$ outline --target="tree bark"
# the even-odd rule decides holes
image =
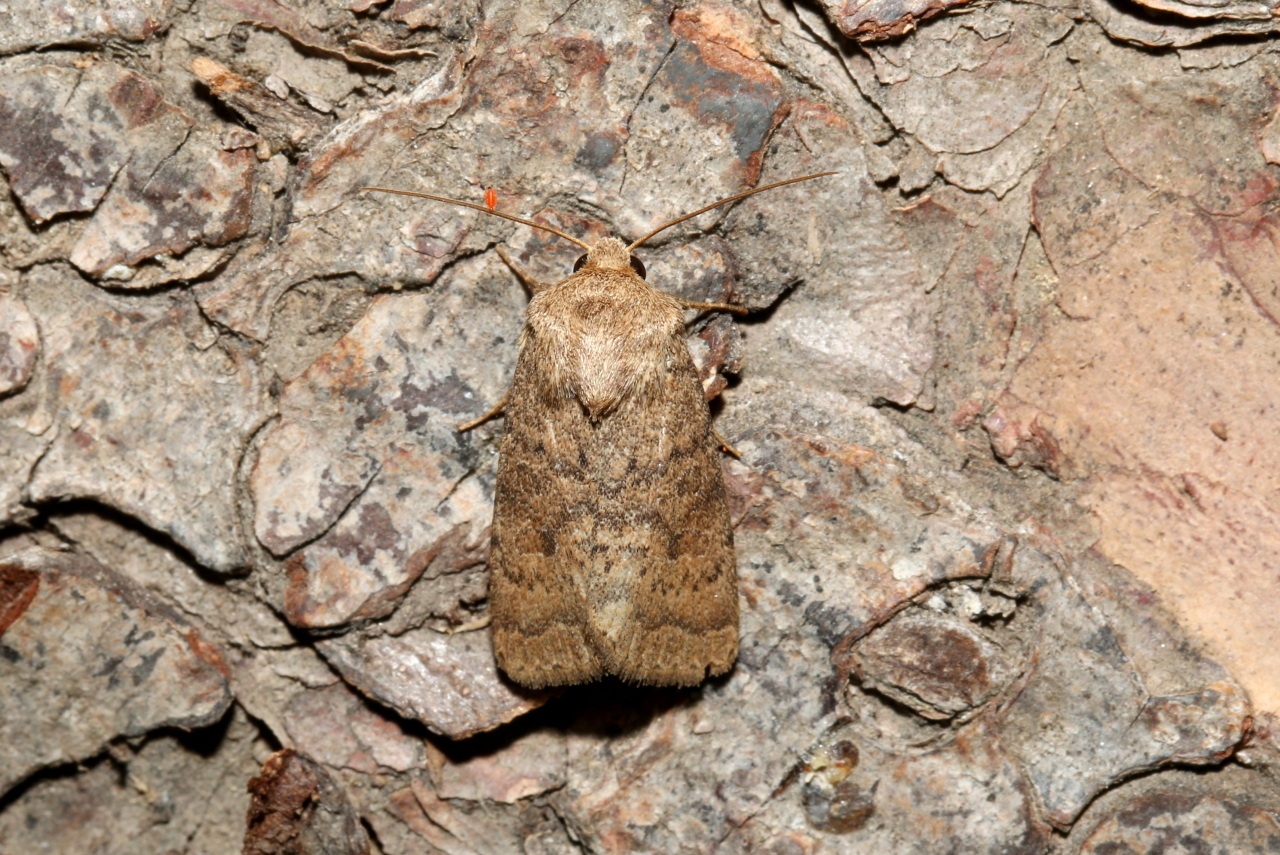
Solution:
[[[109,7],[17,3],[0,42],[0,538],[0,838],[15,851],[194,852],[1055,852],[1153,851],[1171,833],[1219,852],[1272,852],[1279,799],[1270,713],[1280,701],[1274,581],[1280,545],[1277,199],[1280,195],[1273,7],[1265,3],[1034,4],[702,2],[319,2],[123,0]],[[440,195],[545,224],[590,243],[610,233],[629,241],[678,216],[770,181],[831,170],[836,174],[759,194],[677,225],[639,248],[650,284],[688,301],[738,304],[750,313],[691,316],[687,341],[722,436],[740,455],[723,459],[737,558],[741,619],[737,666],[693,689],[652,689],[612,681],[545,691],[522,690],[497,670],[486,625],[488,544],[501,418],[458,432],[505,396],[528,297],[498,249],[540,283],[566,278],[582,249],[551,234],[467,208],[365,190],[370,185]]]

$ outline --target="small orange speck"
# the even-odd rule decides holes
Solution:
[[[497,204],[498,198],[496,191],[492,188],[490,188],[485,191],[484,197],[485,203],[489,210],[494,210]]]

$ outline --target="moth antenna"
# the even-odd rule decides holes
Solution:
[[[426,193],[378,187],[361,187],[360,190],[382,192],[412,197],[423,198],[468,208],[545,231],[549,232],[580,246],[584,249],[590,251],[591,247],[583,241],[552,227],[525,218],[494,210],[486,206]]]
[[[788,185],[836,174],[836,171],[826,171],[776,182],[739,193],[705,206],[662,225],[648,233],[627,247],[629,253],[656,235],[669,228],[696,217],[715,208],[734,202],[765,191]]]

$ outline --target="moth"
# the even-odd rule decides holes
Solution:
[[[464,431],[502,412],[507,422],[500,444],[491,539],[489,599],[493,646],[498,665],[513,682],[532,688],[584,683],[610,675],[632,683],[688,687],[728,671],[737,659],[739,607],[733,538],[720,459],[723,444],[714,431],[704,391],[685,340],[687,310],[745,312],[742,306],[686,301],[650,286],[634,250],[661,232],[718,207],[767,190],[832,174],[825,172],[781,181],[730,196],[666,223],[628,245],[612,235],[590,244],[542,223],[495,210],[496,195],[486,191],[485,206],[425,193],[364,187],[466,207],[552,233],[585,249],[571,275],[555,284],[538,283],[522,272],[500,248],[500,255],[532,292],[519,342],[515,372],[507,394],[490,412],[458,428]]]

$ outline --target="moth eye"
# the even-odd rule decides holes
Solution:
[[[573,271],[576,272],[580,270],[585,264],[587,260],[587,255],[585,254],[579,257],[576,261],[573,267]]]
[[[630,265],[633,271],[642,279],[646,279],[646,270],[642,261],[636,256],[632,255],[630,258]]]

